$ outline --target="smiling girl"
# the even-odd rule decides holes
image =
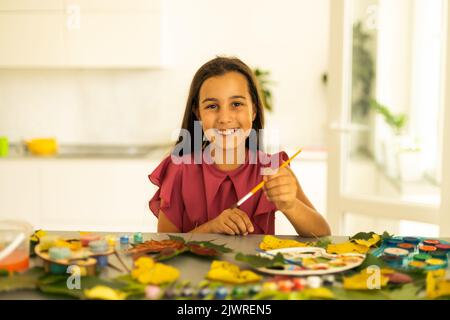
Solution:
[[[288,167],[278,169],[279,165],[289,158],[285,152],[269,155],[263,152],[258,132],[264,125],[264,109],[259,88],[253,73],[249,67],[237,58],[218,57],[204,64],[195,74],[190,89],[182,125],[185,134],[181,134],[173,153],[160,164],[149,177],[150,181],[159,187],[149,204],[151,210],[158,218],[158,232],[176,233],[181,232],[216,233],[233,235],[262,234],[274,234],[275,226],[275,213],[278,209],[287,217],[299,235],[308,237],[330,235],[330,230],[328,224],[307,198],[292,170]],[[266,181],[263,191],[258,192],[237,208],[233,205],[262,180]],[[191,143],[196,133],[196,125],[200,126],[200,130],[202,144]]]

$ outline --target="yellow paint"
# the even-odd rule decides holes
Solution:
[[[259,246],[261,250],[270,250],[283,248],[298,247],[306,247],[307,245],[308,244],[304,243],[294,240],[286,239],[281,239],[274,236],[269,235],[265,235],[263,239]]]
[[[258,275],[252,271],[246,270],[241,271],[238,266],[228,262],[215,260],[212,263],[209,271],[206,276],[210,280],[219,281],[229,283],[237,284],[241,284],[255,282],[261,280],[261,276]]]

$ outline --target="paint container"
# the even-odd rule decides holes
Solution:
[[[412,244],[417,245],[420,243],[420,239],[416,237],[404,237],[403,240],[404,242]]]
[[[109,248],[108,242],[105,240],[94,240],[89,243],[89,249],[92,253],[97,254],[102,254],[108,252]]]
[[[108,266],[108,256],[104,255],[106,256],[96,256],[95,258],[97,261],[97,267],[100,268],[104,268]]]
[[[5,270],[9,273],[26,271],[29,267],[30,243],[30,237],[33,233],[33,229],[31,225],[24,221],[14,220],[0,220],[0,270]]]
[[[446,252],[450,252],[450,245],[448,244],[438,244],[434,246],[439,250],[445,251]]]
[[[136,232],[138,233],[134,233],[133,238],[133,243],[135,244],[139,244],[143,242],[143,236],[141,232]]]
[[[419,246],[419,252],[422,253],[429,254],[433,251],[435,251],[438,249],[434,246],[424,245],[420,245],[422,246]]]
[[[389,247],[397,247],[397,245],[403,242],[403,240],[399,238],[389,238],[385,240],[386,245]]]
[[[427,265],[438,268],[444,268],[446,266],[446,262],[444,260],[440,259],[437,259],[433,258],[425,261]]]
[[[431,255],[427,254],[423,254],[424,253],[420,254],[417,254],[413,256],[413,259],[416,261],[420,261],[425,262],[427,260],[432,258]]]
[[[409,251],[401,248],[397,248],[391,247],[385,249],[384,252],[385,255],[394,256],[405,257],[409,255]]]
[[[414,269],[424,269],[422,268],[426,267],[426,263],[422,261],[421,261],[413,260],[415,261],[411,261],[408,265],[410,265],[408,266]]]
[[[91,234],[84,234],[80,236],[80,240],[83,247],[88,247],[90,242],[93,241],[99,240],[101,237],[99,235]]]
[[[423,243],[424,245],[433,246],[440,244],[440,241],[439,240],[431,239],[427,239],[423,241]]]
[[[448,259],[447,254],[448,253],[442,250],[435,250],[437,251],[430,252],[430,256],[431,254],[432,258],[439,259],[446,261]]]
[[[385,263],[392,267],[398,267],[396,268],[402,267],[403,263],[403,258],[400,256],[388,255],[385,255],[381,256],[381,258]]]
[[[412,252],[415,251],[416,246],[413,244],[404,242],[399,244],[398,243],[397,247],[408,251],[408,252]]]
[[[215,298],[221,300],[225,299],[227,297],[229,292],[227,288],[222,286],[221,286],[217,288],[215,292]]]

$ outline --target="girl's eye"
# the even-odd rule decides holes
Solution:
[[[231,104],[235,107],[238,107],[242,105],[242,103],[238,102],[234,102]]]
[[[209,105],[205,108],[208,109],[214,109],[218,106],[214,104],[213,105]]]

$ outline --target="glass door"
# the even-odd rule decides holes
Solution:
[[[447,73],[447,0],[332,0],[331,5],[330,78],[328,185],[327,214],[335,234],[351,234],[357,231],[370,230],[381,232],[387,230],[396,234],[417,234],[429,236],[437,236],[444,231],[450,233],[445,223],[449,221],[442,210],[449,205],[443,195],[450,191],[447,185],[448,167],[444,160],[448,155],[444,132],[450,126],[445,108],[448,99],[445,88]]]

